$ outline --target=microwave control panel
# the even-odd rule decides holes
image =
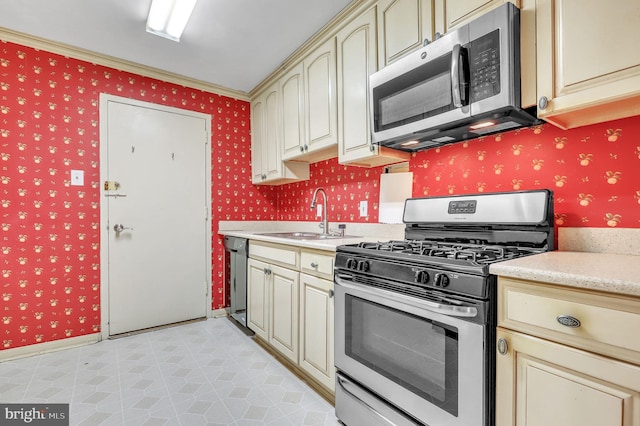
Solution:
[[[471,102],[477,101],[491,97],[500,93],[500,50],[499,29],[470,42],[469,48],[470,88],[470,96]]]

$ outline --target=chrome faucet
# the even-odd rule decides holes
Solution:
[[[327,205],[327,196],[325,191],[321,186],[315,189],[313,194],[310,206],[311,210],[315,209],[317,204],[317,196],[318,192],[322,192],[323,196],[324,196],[323,200],[322,217],[323,217],[322,222],[319,226],[322,228],[322,234],[328,234],[329,232],[328,224]]]

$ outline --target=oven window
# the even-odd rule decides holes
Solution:
[[[455,328],[352,296],[347,294],[345,300],[345,351],[348,356],[455,416],[458,412],[458,334]]]

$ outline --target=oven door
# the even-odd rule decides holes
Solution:
[[[475,307],[441,304],[355,283],[346,276],[337,274],[335,280],[335,361],[338,371],[372,393],[365,404],[358,404],[380,414],[390,409],[383,399],[423,424],[443,426],[486,426],[488,417],[487,408],[486,376],[489,372],[485,354],[486,326],[468,320],[474,316]],[[350,412],[356,405],[353,401],[363,402],[364,398],[349,391],[349,385],[338,377],[336,399],[336,414],[341,419],[355,418]],[[390,417],[381,414],[373,417],[380,419]],[[381,421],[372,424],[394,424]]]

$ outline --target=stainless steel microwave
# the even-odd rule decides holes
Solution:
[[[521,108],[520,85],[520,30],[519,9],[511,3],[507,3],[450,32],[442,37],[371,75],[369,79],[372,139],[374,143],[406,151],[418,151],[458,141],[476,138],[484,135],[535,124],[537,120],[533,114]]]

